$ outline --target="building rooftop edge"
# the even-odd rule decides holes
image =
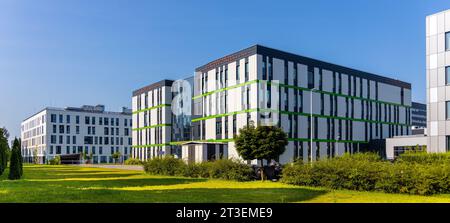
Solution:
[[[379,79],[380,82],[384,82],[394,84],[411,90],[411,84],[400,80],[359,70],[352,68],[339,65],[324,61],[303,56],[285,51],[272,48],[257,44],[252,46],[227,55],[218,59],[212,61],[206,64],[195,69],[196,72],[201,72],[213,67],[218,66],[225,63],[236,59],[255,54],[271,54],[269,53],[278,54],[285,54],[282,56],[290,57],[309,62],[315,63],[319,63],[328,67],[333,67],[339,70],[349,71],[361,74],[361,76],[371,77],[374,79]]]
[[[48,110],[59,111],[77,112],[84,113],[104,114],[117,115],[127,115],[131,116],[132,114],[132,112],[121,112],[109,111],[97,112],[82,110],[72,110],[69,108],[76,108],[74,107],[68,107],[64,108],[54,107],[46,107],[44,108],[22,120],[22,122],[24,122],[35,116],[40,113]]]

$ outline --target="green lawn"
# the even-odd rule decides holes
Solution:
[[[450,195],[427,196],[415,196],[366,192],[345,191],[343,190],[335,191],[317,188],[300,187],[270,182],[240,182],[173,177],[151,176],[138,171],[133,171],[113,169],[88,168],[68,166],[39,166],[25,165],[24,170],[24,179],[17,181],[7,181],[7,171],[0,178],[0,202],[37,202],[41,203],[78,202],[112,203],[119,202],[166,202],[185,203],[192,202],[196,203],[203,202],[294,202],[450,202]]]

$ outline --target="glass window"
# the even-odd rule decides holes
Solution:
[[[445,33],[445,43],[446,51],[449,51],[450,49],[450,32],[446,32],[448,33]]]
[[[56,114],[51,114],[51,121],[52,123],[56,123]]]
[[[80,117],[78,116],[76,116],[76,124],[79,124],[80,122]]]
[[[450,101],[446,101],[446,119],[449,119],[450,117]]]
[[[309,70],[311,71],[308,71],[308,88],[313,89],[314,87],[314,75],[313,71]]]
[[[67,115],[66,118],[66,122],[69,123],[70,123],[70,115]]]
[[[90,124],[90,117],[86,116],[85,119],[85,124],[88,124],[86,125]]]
[[[446,80],[446,84],[449,85],[450,85],[450,66],[447,66],[445,69]]]
[[[59,123],[63,123],[63,115],[59,115]]]
[[[446,152],[449,152],[450,150],[450,136],[446,136]]]

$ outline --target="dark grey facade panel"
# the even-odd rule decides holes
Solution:
[[[255,45],[245,49],[211,62],[207,64],[196,69],[197,72],[205,72],[213,69],[219,66],[230,63],[243,58],[256,54],[272,57],[284,60],[295,61],[295,62],[336,72],[343,73],[354,76],[366,79],[397,86],[402,87],[407,89],[411,89],[411,84],[406,82],[370,73],[346,67],[322,61],[310,58],[263,46],[259,45]]]
[[[165,86],[167,86],[171,87],[174,81],[172,80],[163,80],[158,82],[157,82],[147,86],[134,91],[133,94],[133,96],[138,96],[136,95],[142,94],[149,91]]]
[[[416,109],[425,110],[426,110],[426,104],[414,102],[412,102],[412,108]]]

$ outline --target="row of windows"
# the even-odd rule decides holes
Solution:
[[[144,104],[142,104],[142,96],[141,94],[137,96],[137,110],[140,110],[145,109],[159,105],[161,105],[163,100],[162,95],[162,88],[158,88],[158,89],[153,90],[153,96],[151,97],[151,104],[149,107],[149,93],[151,92],[146,92],[144,95]],[[153,97],[154,96],[156,96],[156,100],[155,102],[155,97]]]
[[[113,118],[99,117],[98,120],[99,125],[107,125],[116,126],[120,126],[120,119],[118,118]],[[83,122],[87,125],[96,125],[96,121],[97,119],[98,118],[94,117],[85,116],[85,122]],[[64,121],[64,115],[60,114],[59,117],[59,123],[64,123],[70,124],[71,122],[71,117],[70,115],[66,115],[65,123]],[[57,115],[55,114],[51,114],[51,122],[53,123],[57,123]],[[124,125],[125,126],[131,125],[131,119],[123,119]],[[80,124],[80,116],[75,116],[75,122],[76,124]]]
[[[59,125],[59,131],[57,131],[58,129],[57,125],[53,125],[52,128],[53,135],[59,132],[61,134],[67,133],[65,134],[71,134],[71,126],[67,125],[68,126],[63,125]],[[120,135],[120,129],[118,128],[112,128],[104,127],[104,135],[109,135],[111,132],[111,135]],[[88,126],[87,129],[87,134],[90,135],[96,135],[96,127],[94,126]],[[75,132],[76,134],[80,134],[80,126],[75,126]],[[129,136],[129,128],[124,128],[124,134],[125,136]]]
[[[91,145],[124,145],[124,137],[109,137],[85,136],[84,139],[84,144]],[[77,137],[75,136],[66,136],[65,142],[64,140],[64,136],[60,135],[59,136],[53,135],[51,135],[50,142],[52,144],[77,144]],[[128,138],[128,145],[132,145],[132,138],[130,137],[125,137]]]
[[[65,150],[65,154],[78,154],[83,152],[86,154],[91,154],[96,155],[97,153],[98,152],[98,154],[102,155],[104,151],[102,146],[98,147],[98,151],[96,147],[94,146],[91,147],[87,146],[84,147],[84,152],[82,146],[75,146],[69,147],[71,146],[66,146]],[[57,155],[62,154],[62,146],[50,146],[49,153],[50,155],[57,154]],[[117,152],[120,152],[119,147],[110,147],[110,154],[113,154]],[[123,154],[124,155],[128,154],[129,150],[128,151],[128,147],[124,147]]]

